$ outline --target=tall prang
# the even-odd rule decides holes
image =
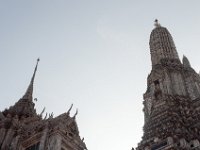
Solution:
[[[161,26],[156,19],[155,23],[155,27],[152,31],[150,37],[150,43],[149,41],[150,48],[152,67],[151,73],[148,75],[147,82],[147,89],[143,96],[144,111],[145,121],[143,129],[144,133],[143,134],[142,140],[138,145],[137,150],[200,150],[200,77],[191,66],[189,61],[185,55],[181,63],[172,37],[167,28]]]
[[[32,96],[33,92],[33,87],[35,76],[37,70],[39,59],[38,59],[31,81],[24,95],[20,100],[16,102],[14,106],[12,106],[8,109],[6,109],[0,113],[0,150],[87,150],[84,140],[84,138],[81,139],[76,121],[76,117],[78,110],[71,118],[70,114],[73,104],[68,111],[56,117],[53,116],[53,114],[46,114],[45,118],[43,115],[45,109],[39,114],[36,113],[35,107]]]

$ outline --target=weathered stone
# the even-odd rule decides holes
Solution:
[[[151,73],[148,75],[147,84],[147,90],[144,96],[144,109],[145,115],[144,134],[141,141],[136,149],[137,150],[142,150],[146,149],[155,150],[181,150],[200,149],[199,143],[200,139],[200,76],[192,68],[190,64],[188,59],[184,56],[183,61],[183,65],[180,61],[171,35],[168,30],[160,25],[156,21],[156,26],[151,33],[149,42],[151,55],[152,67]]]

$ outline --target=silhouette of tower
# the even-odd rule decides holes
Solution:
[[[149,46],[150,44],[150,49],[152,66],[152,70],[147,79],[147,90],[143,96],[144,100],[144,107],[145,123],[143,128],[144,132],[142,140],[138,145],[137,150],[188,150],[192,149],[199,150],[200,133],[200,76],[194,70],[191,66],[189,61],[185,55],[183,58],[182,63],[181,63],[172,37],[168,30],[160,25],[156,19],[155,22],[155,28],[151,31]]]

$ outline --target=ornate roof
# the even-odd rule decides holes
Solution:
[[[71,150],[85,150],[87,149],[83,139],[80,138],[79,133],[78,126],[76,121],[76,117],[78,110],[71,118],[70,113],[73,105],[72,104],[68,111],[56,117],[54,117],[52,112],[47,118],[48,113],[43,119],[42,114],[44,113],[45,109],[38,115],[34,107],[35,105],[32,98],[34,81],[38,65],[39,60],[38,58],[31,81],[24,95],[21,99],[8,109],[7,109],[0,113],[0,149],[26,149],[32,147],[36,145],[40,147],[40,149],[61,149],[61,147],[67,148]],[[9,132],[6,131],[9,130]],[[57,144],[54,143],[57,142]]]

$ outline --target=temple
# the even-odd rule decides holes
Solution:
[[[38,65],[39,59],[38,59],[31,81],[25,93],[19,101],[18,101],[12,106],[8,109],[6,109],[0,113],[0,150],[87,150],[86,146],[84,142],[84,138],[80,139],[78,127],[76,122],[76,118],[77,112],[71,118],[70,114],[71,106],[68,111],[54,118],[52,113],[43,117],[44,110],[38,115],[34,107],[35,105],[32,98],[34,81]]]
[[[170,33],[167,28],[161,26],[156,19],[155,23],[155,27],[152,31],[150,37],[150,43],[149,41],[150,48],[152,67],[151,73],[148,75],[147,82],[147,89],[143,96],[144,111],[145,121],[143,129],[144,133],[141,141],[136,149],[137,150],[200,150],[200,77],[191,66],[189,60],[185,55],[181,63],[172,37]]]

